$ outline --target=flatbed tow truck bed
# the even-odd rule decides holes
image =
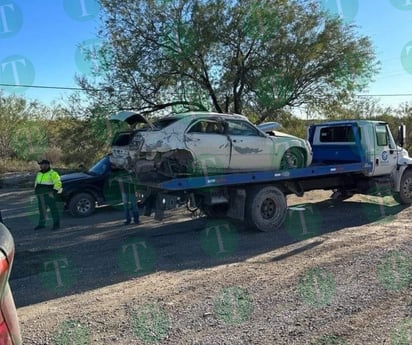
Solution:
[[[156,219],[161,220],[166,210],[175,208],[178,203],[184,202],[191,205],[188,209],[200,209],[211,218],[222,218],[226,217],[244,221],[253,228],[263,231],[273,231],[281,226],[286,215],[287,207],[285,195],[292,193],[302,197],[305,191],[317,189],[330,189],[344,185],[348,186],[354,181],[358,182],[366,178],[372,171],[372,163],[360,163],[317,164],[304,168],[236,173],[177,178],[160,181],[143,181],[138,186],[146,196],[146,215],[150,215],[154,209]],[[267,210],[266,214],[261,210]]]
[[[314,165],[304,168],[293,169],[280,171],[276,170],[252,172],[248,172],[225,174],[206,176],[190,177],[176,178],[164,181],[158,182],[142,181],[141,186],[164,191],[181,191],[186,190],[188,191],[198,189],[214,187],[231,186],[248,184],[265,183],[285,181],[300,179],[307,179],[342,174],[360,174],[367,175],[372,169],[372,163],[347,163],[345,164],[339,163],[330,165]]]

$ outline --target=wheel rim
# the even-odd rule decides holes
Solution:
[[[297,167],[299,166],[297,157],[295,155],[291,154],[289,154],[287,158],[288,162],[288,165],[291,167]]]
[[[82,214],[89,212],[91,208],[91,204],[89,200],[85,199],[80,199],[77,205],[77,211]]]
[[[407,178],[403,186],[403,193],[406,198],[412,198],[412,178]]]
[[[298,168],[302,166],[303,166],[303,157],[300,157],[299,152],[289,150],[287,151],[286,151],[281,160],[280,167],[282,169],[289,169]]]
[[[268,198],[264,200],[261,206],[261,214],[264,219],[269,219],[273,218],[276,213],[276,206],[273,200]]]

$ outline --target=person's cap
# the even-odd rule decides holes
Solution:
[[[47,164],[50,165],[50,161],[45,159],[42,160],[38,162],[39,165],[43,164]]]

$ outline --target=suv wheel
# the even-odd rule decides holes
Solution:
[[[68,206],[70,212],[72,216],[79,217],[85,217],[89,216],[94,213],[96,201],[92,194],[86,193],[80,193],[75,195],[71,198],[71,199]]]

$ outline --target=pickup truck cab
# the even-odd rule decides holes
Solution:
[[[83,172],[78,172],[62,175],[61,177],[63,188],[61,198],[64,203],[64,207],[69,211],[72,216],[79,217],[86,217],[93,214],[97,205],[101,206],[102,205],[118,203],[120,200],[120,195],[116,194],[114,190],[110,189],[108,182],[113,171],[111,167],[109,156],[105,156],[88,170]]]
[[[412,180],[411,172],[406,170],[412,166],[412,160],[403,146],[406,129],[402,127],[398,136],[400,138],[399,147],[395,142],[388,124],[381,121],[359,120],[339,121],[322,123],[310,126],[308,130],[308,138],[314,154],[313,164],[327,164],[364,162],[369,168],[365,174],[368,178],[369,190],[373,189],[372,183],[376,185],[380,182],[388,184],[387,189],[391,190],[395,198],[402,203],[412,203]],[[353,188],[346,187],[345,191],[341,186],[340,191],[349,195],[358,192],[367,192],[358,184]]]
[[[323,124],[313,125],[309,127],[309,141],[315,153],[315,158],[314,163],[343,162],[354,162],[365,160],[374,163],[372,174],[376,176],[381,175],[390,174],[392,169],[396,167],[398,163],[403,164],[403,158],[407,163],[411,163],[406,151],[401,147],[397,146],[389,128],[387,123],[376,121],[356,120],[358,121],[328,122]]]

